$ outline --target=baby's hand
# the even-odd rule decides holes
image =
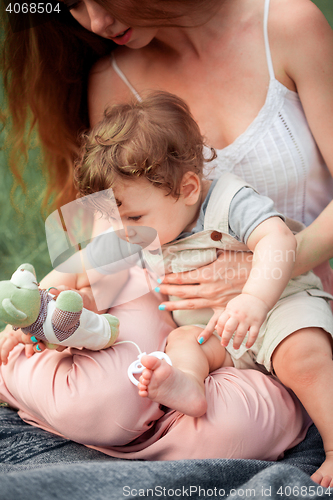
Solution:
[[[260,299],[254,296],[243,293],[230,301],[227,305],[226,309],[222,312],[217,321],[216,328],[217,332],[221,337],[221,343],[225,348],[234,334],[233,345],[234,349],[239,349],[247,333],[249,332],[248,339],[246,343],[247,348],[251,347],[257,338],[261,326],[265,320],[269,309],[267,305]]]

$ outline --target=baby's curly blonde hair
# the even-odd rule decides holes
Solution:
[[[84,196],[114,187],[118,179],[126,179],[145,178],[155,186],[166,191],[167,194],[179,199],[182,177],[188,171],[192,171],[202,178],[204,163],[212,160],[217,156],[212,148],[210,158],[205,158],[203,152],[204,141],[198,126],[192,116],[188,107],[184,101],[175,95],[165,92],[153,92],[142,100],[127,104],[116,105],[105,111],[104,119],[82,138],[82,145],[75,169],[75,184],[80,196]]]

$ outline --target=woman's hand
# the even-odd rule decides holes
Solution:
[[[248,252],[221,251],[216,261],[211,264],[189,272],[169,274],[165,276],[162,283],[158,286],[159,290],[162,294],[173,295],[178,297],[182,300],[176,301],[167,301],[162,303],[160,308],[170,311],[184,309],[219,308],[224,308],[229,301],[240,294],[252,268],[252,253]]]
[[[2,364],[6,365],[7,363],[10,352],[20,343],[26,345],[25,350],[26,356],[30,357],[36,352],[40,352],[46,348],[43,344],[33,337],[29,335],[24,334],[21,330],[13,330],[12,325],[7,325],[4,331],[0,332],[0,365]],[[41,343],[43,347],[39,347]]]

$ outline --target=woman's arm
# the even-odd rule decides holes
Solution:
[[[285,17],[277,21],[279,26],[273,26],[276,30],[276,37],[280,37],[283,42],[284,60],[284,67],[287,74],[295,84],[298,93],[311,131],[328,168],[333,176],[333,144],[332,140],[333,126],[333,31],[321,11],[309,0],[293,0],[293,9],[289,9],[289,5],[285,5]]]
[[[321,153],[329,170],[333,176],[333,32],[321,11],[309,0],[293,0],[293,9],[289,9],[290,5],[285,6],[285,16],[283,20],[273,21],[273,33],[280,37],[284,44],[283,48],[286,55],[285,62],[285,69],[288,76],[293,80],[302,103],[309,126]],[[297,235],[297,253],[293,276],[299,275],[312,269],[326,261],[333,256],[333,204],[331,203],[313,223]],[[279,6],[275,6],[272,16]]]
[[[296,261],[293,272],[293,276],[297,276],[306,272],[318,266],[333,257],[333,202],[331,202],[313,223],[296,235],[297,245]]]

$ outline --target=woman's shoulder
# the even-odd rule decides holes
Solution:
[[[332,46],[333,42],[333,32],[324,15],[314,3],[310,0],[270,0],[270,6],[268,22],[268,33],[269,41],[272,52],[274,69],[276,78],[289,87],[288,82],[288,78],[295,82],[297,88],[297,79],[303,72],[306,67],[310,71],[315,71],[315,67],[319,59],[323,58],[324,63],[326,49]]]
[[[323,26],[327,26],[328,24],[324,15],[318,7],[314,4],[312,0],[270,0],[269,22],[269,26],[274,34],[281,36],[285,36],[287,38],[292,36],[294,38],[300,34],[304,33],[304,36],[314,33],[315,34],[321,30]]]

